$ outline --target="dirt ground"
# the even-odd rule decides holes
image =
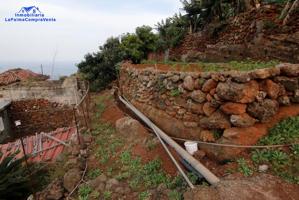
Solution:
[[[255,200],[270,199],[296,199],[299,194],[299,186],[283,181],[278,177],[264,173],[256,173],[252,176],[246,177],[238,171],[238,165],[236,162],[220,163],[205,156],[200,161],[217,176],[220,177],[221,181],[219,185],[209,187],[202,185],[197,186],[196,190],[190,191],[184,194],[184,199],[216,200],[225,199],[242,199],[247,200],[251,199]],[[169,175],[174,176],[178,174],[176,168],[161,145],[158,143],[150,150],[142,143],[133,146],[132,151],[133,155],[141,157],[142,161],[145,163],[158,157],[162,160],[162,169]],[[130,113],[127,109],[113,98],[105,98],[104,103],[107,105],[98,120],[115,126],[115,122],[119,119],[129,115],[134,118],[135,116]],[[263,132],[277,123],[278,121],[287,116],[297,115],[299,111],[299,106],[295,107],[283,108],[270,124],[268,124],[263,127],[259,126],[259,130]],[[153,139],[154,137],[153,133],[144,126],[139,135],[138,140],[146,140]],[[93,155],[89,159],[89,166],[92,168],[96,167],[97,160]],[[111,91],[105,91],[96,95],[107,96],[111,96]],[[244,151],[241,156],[245,158],[249,158],[250,154]],[[178,161],[179,157],[172,148],[171,151]]]
[[[163,148],[162,144],[157,144],[154,148],[149,151],[145,148],[143,144],[139,144],[135,146],[134,146],[132,150],[133,155],[141,157],[143,162],[147,162],[156,158],[157,158],[158,155],[162,162],[162,168],[170,175],[174,176],[177,174],[177,170],[175,166]],[[124,113],[125,107],[118,102],[117,102],[113,99],[107,99],[105,102],[106,105],[109,105],[102,114],[101,119],[103,121],[115,125],[116,121],[126,116],[128,116],[128,114]],[[140,136],[144,138],[148,138],[153,137],[153,133],[149,132],[148,129],[144,128],[144,130],[140,131]],[[172,148],[171,150],[172,154],[178,159],[178,155],[176,153]]]

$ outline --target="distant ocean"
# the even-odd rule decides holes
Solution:
[[[9,69],[17,68],[21,68],[28,69],[32,71],[37,73],[41,73],[41,66],[42,64],[44,74],[47,75],[51,76],[52,72],[52,62],[4,62],[0,61],[0,73],[1,73]],[[59,79],[59,77],[64,76],[68,76],[77,72],[76,62],[68,61],[56,61],[53,70],[53,75],[50,79]]]

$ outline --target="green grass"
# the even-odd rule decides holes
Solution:
[[[152,188],[156,187],[160,184],[167,184],[169,183],[171,178],[167,175],[165,173],[161,168],[161,162],[159,159],[155,159],[148,162],[149,163],[142,164],[141,160],[139,157],[133,158],[130,152],[128,151],[124,151],[120,156],[121,163],[123,164],[123,168],[122,173],[118,175],[118,179],[128,178],[129,180],[129,184],[132,189],[136,189],[144,187],[148,188]]]
[[[79,190],[78,192],[79,196],[79,200],[87,200],[89,199],[89,195],[92,191],[92,190],[88,185],[84,185],[80,187],[79,186]]]
[[[90,179],[95,179],[96,177],[100,176],[102,172],[101,171],[101,170],[97,168],[98,169],[94,169],[92,170],[87,173],[87,177]]]
[[[253,150],[251,153],[251,158],[255,164],[257,166],[261,164],[266,164],[270,166],[270,172],[281,177],[286,180],[295,183],[299,184],[299,145],[293,145],[288,148],[274,149]],[[269,134],[260,140],[259,144],[265,145],[284,144],[290,144],[294,143],[299,142],[299,116],[288,118],[282,121],[269,130]]]
[[[294,142],[299,140],[299,116],[296,117],[291,117],[284,120],[279,123],[271,129],[270,128],[269,135],[268,135],[259,141],[260,144],[266,145],[281,144],[294,143]]]
[[[180,95],[180,91],[178,89],[174,89],[170,91],[170,95],[174,97],[179,96]]]
[[[191,67],[194,68],[194,66],[203,71],[209,72],[212,71],[218,72],[223,71],[235,70],[242,71],[248,71],[252,70],[257,69],[267,68],[276,66],[279,62],[277,61],[259,61],[245,60],[243,61],[232,61],[224,63],[220,63],[202,62],[191,63],[181,62],[171,62],[173,61],[165,62],[159,62],[159,63],[151,61],[145,61],[142,63],[147,64],[164,64],[169,65],[172,69],[177,70],[181,70],[186,71],[191,70]]]
[[[132,155],[131,150],[134,144],[126,144],[126,136],[118,134],[113,126],[109,124],[101,122],[100,120],[94,120],[92,125],[93,129],[90,133],[95,139],[95,143],[92,144],[92,151],[95,156],[98,163],[96,168],[89,171],[87,175],[87,179],[93,179],[99,175],[104,174],[110,178],[115,178],[124,184],[128,185],[135,192],[139,193],[139,199],[147,199],[150,190],[156,188],[161,184],[163,184],[172,191],[174,198],[170,199],[181,199],[183,191],[186,189],[187,185],[183,179],[179,176],[174,178],[166,174],[161,167],[161,161],[157,158],[146,163],[142,162],[141,158]],[[112,191],[107,191],[100,194],[95,194],[95,191],[89,191],[85,188],[83,188],[79,196],[83,199],[90,198],[98,199],[98,197],[106,199],[111,199]],[[150,152],[155,147],[156,143],[153,139],[145,145]],[[94,112],[105,112],[106,106],[96,106]],[[101,105],[107,97],[96,97],[97,102]],[[99,114],[95,114],[94,117],[100,116]],[[94,198],[93,195],[99,196]]]
[[[145,192],[141,192],[138,197],[139,200],[145,200],[149,198],[150,197],[150,193],[147,191],[143,191]]]
[[[105,191],[103,195],[104,195],[104,199],[106,200],[111,199],[112,193],[111,191]]]

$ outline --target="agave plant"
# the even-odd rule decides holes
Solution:
[[[30,191],[29,178],[29,176],[23,164],[24,160],[24,158],[19,159],[15,159],[17,153],[15,153],[3,159],[2,163],[0,163],[0,200],[8,200],[21,199],[27,195]]]

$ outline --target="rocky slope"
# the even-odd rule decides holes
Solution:
[[[200,60],[218,62],[232,60],[241,60],[249,58],[253,59],[270,60],[278,60],[286,62],[291,62],[295,63],[299,62],[299,16],[298,12],[293,15],[288,25],[282,25],[281,21],[278,20],[282,7],[280,6],[267,5],[257,9],[255,9],[232,18],[225,23],[214,22],[205,27],[203,31],[191,35],[187,35],[186,37],[179,47],[170,50],[170,57],[177,60],[194,61]]]

